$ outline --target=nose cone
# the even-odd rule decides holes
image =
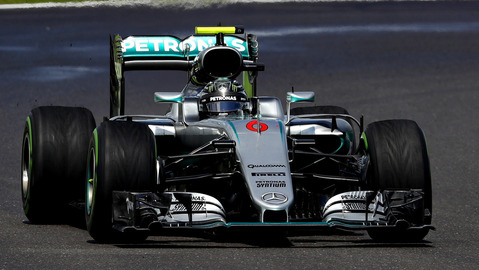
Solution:
[[[236,137],[237,141],[236,148],[237,154],[241,162],[241,169],[243,174],[253,203],[261,215],[261,221],[264,221],[263,216],[267,211],[274,212],[283,211],[281,215],[286,217],[293,200],[294,195],[289,164],[287,143],[284,126],[282,122],[277,120],[255,120],[252,119],[230,122],[236,132]],[[257,128],[251,128],[251,124],[260,126],[260,133]]]

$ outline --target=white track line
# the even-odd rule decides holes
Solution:
[[[322,2],[326,3],[341,2],[378,2],[382,0],[114,0],[112,1],[95,1],[73,2],[67,2],[61,3],[53,2],[29,4],[28,3],[22,4],[0,4],[0,10],[17,9],[37,9],[60,8],[70,8],[89,7],[110,6],[115,7],[130,6],[151,6],[158,7],[179,6],[183,8],[189,9],[202,8],[210,6],[226,5],[230,4],[247,3],[293,3]],[[418,0],[425,2],[433,2],[437,0]],[[409,1],[407,0],[391,0],[396,2]]]

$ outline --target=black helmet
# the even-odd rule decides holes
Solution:
[[[214,81],[207,84],[204,88],[200,95],[200,103],[202,107],[202,111],[211,114],[215,114],[237,112],[243,110],[247,101],[247,96],[242,86],[234,80],[229,79],[225,78],[219,78]]]

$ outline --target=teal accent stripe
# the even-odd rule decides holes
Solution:
[[[344,146],[344,139],[342,138],[340,138],[341,142],[340,146],[332,153],[335,154]]]
[[[209,224],[199,225],[194,225],[193,228],[205,228],[205,229],[217,227],[223,227],[230,228],[234,227],[239,228],[243,227],[246,228],[250,227],[254,228],[279,227],[301,227],[305,228],[308,227],[312,228],[317,227],[334,227],[338,226],[353,229],[365,229],[371,227],[378,226],[378,222],[369,222],[368,224],[364,224],[364,222],[355,222],[353,221],[349,222],[336,220],[332,220],[328,222],[263,222],[265,223],[257,222],[231,222],[225,223],[220,221]],[[387,224],[383,223],[379,225],[385,226]]]
[[[262,226],[281,225],[327,225],[330,223],[324,222],[266,222],[262,223],[258,222],[232,222],[224,224],[227,226]]]
[[[304,99],[302,98],[290,97],[288,101],[292,102],[292,103],[300,101],[306,101],[304,102],[310,101],[314,101],[314,98]]]
[[[280,121],[278,121],[278,123],[280,131],[280,135],[282,139],[283,142],[285,142],[285,134],[283,132],[284,128],[283,128],[284,126],[282,122]]]
[[[239,136],[236,129],[231,121],[228,121],[228,123],[232,128],[234,132],[237,139],[239,145],[240,141]]]

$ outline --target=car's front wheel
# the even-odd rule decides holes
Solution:
[[[378,190],[421,190],[423,193],[423,205],[422,209],[415,209],[421,218],[419,226],[431,223],[432,209],[431,174],[425,137],[423,132],[416,122],[409,120],[387,120],[372,123],[368,125],[363,135],[363,141],[366,147],[366,150],[370,157],[370,166],[368,170],[368,185],[371,189]],[[369,235],[374,239],[380,241],[418,241],[423,239],[430,230],[427,228],[416,230],[382,230],[372,229],[368,231]]]
[[[90,141],[87,165],[85,210],[88,233],[98,242],[138,242],[146,239],[147,234],[141,233],[120,233],[113,229],[112,205],[113,201],[112,196],[112,191],[155,191],[157,183],[157,165],[155,139],[153,134],[147,125],[130,121],[106,121],[96,128]]]
[[[70,107],[47,106],[33,109],[27,118],[24,131],[23,138],[21,168],[21,188],[24,213],[32,223],[61,223],[66,221],[68,206],[71,202],[82,200],[84,187],[83,180],[86,171],[84,159],[86,159],[88,142],[95,125],[95,121],[90,111],[84,108]]]

